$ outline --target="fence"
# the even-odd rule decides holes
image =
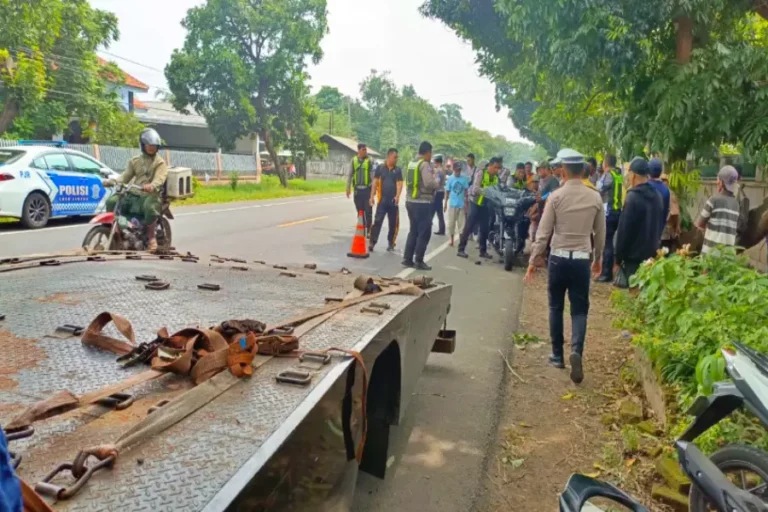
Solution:
[[[345,176],[349,168],[349,164],[345,162],[331,161],[307,161],[307,175],[308,179],[340,179]]]
[[[179,167],[186,167],[192,169],[193,174],[201,176],[207,174],[220,177],[224,174],[236,171],[242,175],[256,175],[256,158],[252,155],[217,153],[175,150],[162,150],[160,154],[170,166]],[[111,168],[119,172],[125,169],[129,160],[140,153],[139,148],[132,148],[85,144],[66,144],[66,148],[82,152],[99,160]],[[18,141],[12,140],[0,139],[0,148],[18,145]]]

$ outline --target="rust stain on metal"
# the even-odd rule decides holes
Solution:
[[[80,304],[80,300],[76,299],[65,293],[55,293],[46,296],[37,298],[35,302],[46,304],[59,304],[66,305],[75,306]]]
[[[35,367],[39,362],[47,357],[46,352],[36,344],[36,340],[16,337],[13,333],[4,329],[0,329],[0,354],[4,355],[0,359],[0,389],[10,389],[15,388],[18,383],[12,377],[21,370]]]

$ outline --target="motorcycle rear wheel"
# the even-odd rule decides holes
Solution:
[[[720,449],[711,456],[710,460],[737,486],[761,497],[765,502],[765,497],[768,496],[768,453],[748,445],[738,444],[733,444]],[[689,512],[703,512],[716,509],[710,505],[706,497],[694,484],[689,491]],[[746,473],[758,477],[763,481],[760,485],[749,487],[752,482],[748,482]]]
[[[104,225],[96,225],[87,234],[83,241],[82,246],[85,249],[92,251],[100,251],[116,249],[116,240],[112,239],[112,248],[106,247],[111,231],[110,226]]]

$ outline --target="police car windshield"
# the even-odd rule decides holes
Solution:
[[[25,151],[18,150],[0,149],[0,166],[12,163],[19,159],[24,155]]]

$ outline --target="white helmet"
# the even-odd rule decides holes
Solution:
[[[150,128],[146,128],[141,132],[140,137],[140,145],[141,149],[145,154],[145,145],[151,145],[158,146],[158,149],[162,144],[162,140],[158,133],[154,129]]]

